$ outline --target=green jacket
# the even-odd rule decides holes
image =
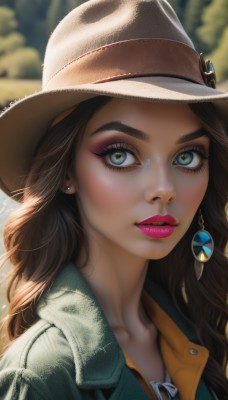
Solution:
[[[148,396],[132,372],[126,365],[124,356],[112,332],[104,315],[88,285],[74,265],[70,264],[63,269],[51,287],[41,299],[37,312],[40,319],[11,345],[0,362],[0,400],[103,400],[108,398],[112,400],[149,400]],[[170,299],[154,283],[146,281],[146,290],[172,318],[182,331],[194,342],[190,329],[182,320],[175,309],[171,306]],[[212,396],[202,380],[198,384],[195,400],[213,400]]]

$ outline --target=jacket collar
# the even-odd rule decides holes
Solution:
[[[61,272],[50,288],[42,298],[38,307],[38,313],[39,317],[54,325],[62,331],[70,346],[73,354],[75,366],[77,364],[76,375],[76,383],[79,387],[92,388],[111,387],[116,386],[125,363],[123,354],[109,326],[107,321],[90,288],[74,264],[68,264]]]
[[[43,296],[39,304],[38,311],[39,317],[54,325],[62,331],[68,342],[74,358],[74,362],[77,366],[75,379],[78,387],[89,389],[95,389],[115,387],[121,387],[121,383],[126,381],[126,374],[131,382],[131,386],[137,391],[141,393],[140,399],[148,399],[147,395],[144,396],[142,390],[137,381],[131,373],[125,366],[125,359],[123,354],[108,323],[102,310],[89,286],[74,264],[67,264],[62,270],[47,292]],[[192,327],[184,321],[168,296],[158,285],[147,279],[145,283],[145,289],[153,299],[171,318],[183,333],[186,337],[186,340],[196,341],[194,336]],[[178,347],[173,341],[170,345],[175,347],[178,353]]]

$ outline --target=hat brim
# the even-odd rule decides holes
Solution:
[[[163,76],[147,76],[113,81],[95,84],[86,84],[68,87],[64,87],[57,90],[38,92],[14,103],[5,111],[0,116],[0,170],[1,188],[9,195],[14,195],[14,192],[21,189],[24,178],[27,174],[30,167],[35,148],[38,142],[57,115],[63,111],[83,101],[98,95],[165,103],[165,102],[182,103],[213,102],[228,122],[228,93],[181,79]]]

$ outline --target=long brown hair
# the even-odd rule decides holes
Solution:
[[[13,266],[7,292],[9,303],[9,310],[7,320],[9,343],[19,336],[37,320],[36,309],[40,296],[46,290],[65,263],[75,260],[82,246],[86,246],[86,239],[80,221],[80,216],[75,203],[74,196],[64,194],[60,189],[64,181],[66,172],[74,158],[85,124],[95,111],[111,99],[107,97],[98,97],[82,103],[66,118],[50,128],[39,144],[28,175],[25,180],[24,190],[21,194],[21,206],[11,217],[5,226],[4,239],[7,252],[5,259],[10,261]],[[193,270],[193,258],[190,245],[192,237],[197,228],[197,215],[194,219],[186,234],[171,253],[163,259],[153,262],[153,278],[157,281],[169,292],[178,308],[194,327],[200,343],[209,349],[210,355],[203,377],[220,398],[228,392],[228,383],[225,376],[225,369],[228,355],[226,333],[226,326],[228,317],[227,302],[228,275],[227,260],[225,256],[225,248],[227,241],[227,222],[225,211],[228,189],[227,138],[221,122],[211,104],[191,104],[191,108],[205,126],[211,141],[211,156],[209,185],[201,207],[204,217],[206,229],[214,236],[215,248],[213,256],[207,264],[202,281],[196,282]]]
[[[228,188],[228,144],[225,129],[220,119],[216,116],[216,112],[212,104],[191,104],[190,107],[200,120],[207,131],[210,142],[209,182],[206,194],[200,206],[205,222],[205,229],[209,231],[213,237],[215,245],[213,256],[205,265],[202,279],[198,283],[194,274],[194,260],[191,250],[191,241],[194,234],[199,228],[198,221],[199,215],[196,214],[187,232],[170,254],[162,260],[153,261],[153,278],[163,286],[171,295],[177,307],[188,320],[193,324],[199,344],[203,345],[210,351],[209,359],[202,377],[221,399],[226,398],[228,391],[228,382],[225,375],[228,358],[227,327],[228,315],[228,266],[226,254],[228,225],[226,211]]]

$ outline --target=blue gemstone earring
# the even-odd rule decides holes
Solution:
[[[209,232],[205,230],[204,225],[204,220],[200,209],[199,214],[199,221],[198,221],[200,229],[201,230],[197,231],[193,237],[191,244],[192,252],[195,259],[194,266],[196,278],[199,281],[202,276],[204,268],[204,263],[208,261],[211,257],[213,253],[214,247],[214,242]]]

